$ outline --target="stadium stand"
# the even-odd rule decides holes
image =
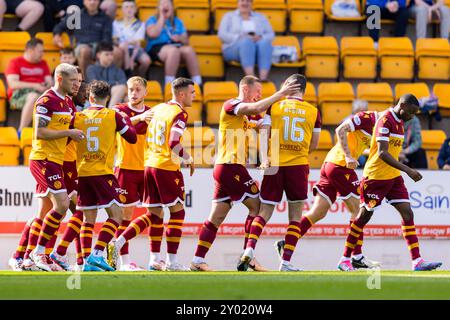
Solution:
[[[202,77],[217,78],[223,78],[225,74],[223,56],[222,58],[221,42],[219,37],[215,35],[192,35],[189,39],[190,44],[196,52],[200,67],[200,72]]]
[[[263,82],[262,85],[262,98],[266,98],[270,96],[276,92],[278,90],[273,82]]]
[[[334,37],[305,37],[303,40],[303,54],[305,61],[305,74],[307,78],[337,79],[339,75],[339,50],[337,42]]]
[[[147,21],[149,17],[153,16],[156,12],[156,8],[158,4],[158,0],[136,0],[136,4],[138,9],[138,18],[142,21]],[[121,10],[117,10],[117,13],[121,12]]]
[[[379,45],[378,54],[380,65],[380,75],[381,79],[399,79],[412,80],[414,77],[414,51],[412,43],[410,39],[406,37],[399,37],[395,38],[388,37],[384,38],[380,38]]]
[[[317,98],[315,86],[310,82],[307,82],[307,83],[304,96],[304,100],[314,105],[317,105]]]
[[[439,101],[439,109],[441,113],[442,116],[446,117],[450,117],[450,84],[448,83],[437,83],[433,86],[433,90],[434,94],[438,97]]]
[[[296,48],[298,58],[296,62],[287,62],[273,63],[273,67],[286,67],[290,68],[295,67],[300,67],[304,66],[304,62],[302,61],[301,60],[301,51],[300,44],[296,36],[276,36],[272,42],[273,47],[274,46],[291,46]]]
[[[323,130],[323,128],[320,134],[319,143],[317,149],[310,154],[309,157],[310,167],[313,168],[320,168],[324,161],[328,152],[333,146],[332,138],[330,132],[327,130]]]
[[[340,45],[340,50],[341,62],[343,65],[343,76],[347,79],[375,79],[377,75],[377,52],[374,47],[374,43],[371,37],[342,37]]]
[[[17,133],[16,128],[12,127],[0,127],[0,165],[7,166],[12,166],[19,165],[19,161],[20,145]]]
[[[209,0],[173,0],[176,16],[182,20],[185,26],[188,31],[196,31],[205,32],[209,30],[209,23],[210,7]]]
[[[286,4],[284,0],[253,0],[253,8],[255,11],[265,15],[268,19],[275,33],[284,33],[286,30],[287,13],[286,8]]]
[[[405,94],[410,93],[414,95],[419,99],[425,97],[429,97],[430,93],[428,86],[423,82],[419,82],[421,83],[400,83],[395,86],[395,100],[397,101],[401,96]]]
[[[294,33],[323,33],[323,20],[324,16],[323,5],[321,0],[287,0],[287,6],[289,14],[289,18],[290,22],[289,30]]]
[[[432,79],[433,80],[444,80],[448,81],[450,77],[450,45],[448,39],[430,39],[418,39],[416,43],[416,51],[415,53],[418,66],[418,78],[424,80]]]
[[[383,111],[387,108],[393,105],[394,101],[393,94],[391,86],[387,83],[359,83],[357,87],[357,99],[365,100],[368,102],[368,106],[369,110],[378,111]]]
[[[225,13],[236,9],[237,5],[237,0],[211,0],[211,11],[214,18],[214,24],[213,28],[217,33],[222,18]]]
[[[155,105],[163,102],[164,100],[161,86],[158,81],[152,80],[154,81],[148,81],[147,84],[147,94],[145,98],[145,103],[150,106],[154,106]]]
[[[428,165],[428,169],[438,169],[437,158],[442,144],[446,138],[445,132],[441,130],[422,130],[422,148],[425,149],[427,158]]]
[[[50,32],[40,32],[35,35],[35,37],[42,40],[44,45],[44,54],[43,58],[47,63],[52,72],[60,62],[60,48],[53,44],[53,34]],[[70,41],[69,36],[65,33],[63,33],[62,36],[63,43],[65,47],[70,47]]]
[[[318,90],[318,104],[321,112],[323,125],[338,125],[344,118],[352,113],[352,103],[355,97],[352,85],[348,82],[337,82],[335,83],[320,83]]]
[[[28,32],[24,31],[17,31],[19,32],[11,31],[2,31],[0,34],[0,73],[4,73],[8,63],[11,59],[23,54],[26,42],[30,40],[30,36]]]
[[[24,162],[23,164],[26,166],[29,166],[29,155],[31,151],[32,143],[32,133],[33,129],[31,128],[24,128],[24,129],[21,134],[20,141],[20,147],[22,151]]]
[[[3,81],[0,81],[0,122],[3,123],[6,121],[7,117],[7,107],[6,109],[7,104],[7,100],[6,89],[4,84]]]
[[[206,111],[206,123],[209,125],[219,125],[220,113],[223,103],[227,100],[238,96],[238,87],[236,83],[232,81],[227,81],[223,82],[206,82],[204,85],[204,100]]]

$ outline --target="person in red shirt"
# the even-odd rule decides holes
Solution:
[[[44,51],[42,39],[31,39],[26,43],[24,55],[10,60],[5,72],[8,88],[8,97],[11,109],[22,110],[21,118],[19,128],[19,133],[26,127],[31,124],[34,104],[38,97],[46,90],[50,88],[53,83],[51,73],[46,61],[42,59]]]

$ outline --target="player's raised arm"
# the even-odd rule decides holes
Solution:
[[[123,114],[120,112],[116,112],[115,117],[116,115],[116,130],[127,142],[131,144],[135,144],[137,142],[137,138],[136,131],[130,120],[130,119],[127,115]]]
[[[348,133],[354,131],[354,127],[352,127],[352,119],[348,119],[350,120],[345,121],[338,126],[335,131],[337,136],[338,142],[345,155],[345,159],[347,168],[352,169],[356,169],[359,164],[357,160],[352,157],[348,143],[347,134]]]

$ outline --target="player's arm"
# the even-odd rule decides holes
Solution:
[[[183,159],[184,163],[190,166],[190,175],[192,176],[195,170],[192,156],[184,149],[181,143],[181,138],[186,128],[186,124],[185,120],[187,115],[182,112],[177,115],[173,122],[172,126],[170,130],[169,142],[169,146],[172,152],[177,156]]]
[[[309,149],[309,154],[310,154],[315,150],[317,149],[319,142],[321,130],[322,123],[321,120],[321,115],[319,111],[317,109],[316,120],[314,126]]]
[[[135,144],[137,142],[137,138],[136,131],[134,127],[131,122],[129,117],[120,112],[116,112],[115,114],[116,126],[116,130],[127,142],[131,144]]]
[[[269,97],[256,102],[249,103],[245,102],[241,102],[235,109],[235,115],[253,115],[260,114],[266,111],[271,105],[280,100],[284,97],[296,93],[300,89],[300,85],[293,83],[285,83],[280,90],[275,93]]]
[[[352,157],[348,143],[347,134],[348,133],[354,131],[354,126],[353,128],[349,119],[348,121],[344,121],[342,124],[337,127],[335,131],[337,136],[338,142],[345,155],[345,159],[347,168],[352,169],[356,169],[359,164],[357,160]]]
[[[37,139],[44,140],[52,140],[64,138],[68,137],[68,138],[78,142],[84,139],[84,135],[82,131],[77,129],[60,130],[56,130],[48,128],[48,124],[50,123],[51,119],[51,112],[44,106],[37,106],[35,116],[35,135]]]

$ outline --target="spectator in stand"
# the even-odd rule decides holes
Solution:
[[[184,62],[193,81],[201,86],[202,80],[200,73],[199,64],[194,50],[188,43],[188,35],[183,23],[178,17],[174,16],[174,9],[171,0],[160,0],[157,10],[157,14],[149,18],[146,24],[147,40],[147,45],[146,50],[149,54],[152,61],[159,61],[164,63],[165,73],[165,84],[172,82],[175,78],[179,67],[180,61]]]
[[[450,8],[444,4],[444,0],[414,0],[414,5],[411,7],[410,12],[411,16],[416,20],[416,38],[426,38],[427,26],[430,23],[432,23],[433,19],[438,19],[440,23],[440,34],[441,38],[447,39],[449,35],[450,27]]]
[[[77,60],[75,56],[73,48],[67,47],[60,50],[60,63],[67,63],[73,65],[77,65]]]
[[[117,5],[116,0],[102,0],[100,4],[100,9],[113,20],[115,19],[117,10]]]
[[[78,62],[84,76],[85,75],[87,66],[91,64],[95,56],[96,48],[99,42],[107,42],[112,43],[112,19],[99,9],[100,0],[83,0],[84,7],[81,11],[81,28],[75,28],[74,30],[70,30],[71,22],[67,22],[68,16],[65,17],[60,23],[56,25],[53,31],[54,37],[54,43],[61,48],[63,48],[63,43],[61,35],[64,32],[73,31],[73,39],[76,43],[75,52]]]
[[[403,148],[399,156],[399,160],[407,165],[412,168],[419,169],[423,168],[426,169],[427,167],[427,162],[425,150],[421,148],[422,145],[421,128],[420,122],[416,115],[412,119],[404,123],[404,127],[405,135],[403,144]]]
[[[145,24],[134,16],[136,16],[137,8],[134,0],[124,0],[122,4],[123,19],[113,21],[113,41],[119,46],[120,54],[123,58],[123,67],[127,76],[131,77],[134,69],[138,75],[145,78],[151,62],[150,58],[143,48],[141,48],[141,42],[145,40]],[[136,62],[138,65],[136,68]]]
[[[86,75],[87,73],[86,79],[88,83],[94,80],[101,80],[107,82],[111,87],[111,97],[109,103],[109,107],[110,107],[122,102],[127,91],[126,83],[127,79],[124,71],[115,65],[113,62],[114,57],[113,52],[113,45],[109,43],[101,43],[98,45],[97,56],[97,62],[87,68]]]
[[[8,97],[11,109],[22,111],[21,115],[20,124],[18,130],[19,134],[23,129],[31,124],[34,104],[38,97],[46,90],[52,86],[52,78],[51,73],[46,61],[42,59],[44,51],[43,42],[39,39],[33,38],[26,43],[23,56],[17,57],[10,60],[6,69],[5,74],[8,86]]]
[[[445,170],[450,170],[450,138],[446,139],[441,147],[438,157],[438,160],[437,158],[439,168]]]
[[[271,66],[272,54],[272,41],[275,36],[274,32],[267,18],[262,14],[252,11],[252,0],[238,0],[238,7],[235,11],[229,12],[224,15],[220,24],[218,34],[223,44],[222,49],[225,61],[238,61],[242,65],[245,75],[255,75],[255,64],[258,63],[259,77],[262,81],[267,81]]]
[[[406,0],[367,0],[366,5],[366,14],[367,16],[366,25],[369,29],[368,30],[370,36],[374,40],[376,49],[378,48],[379,34],[380,30],[376,28],[371,28],[373,21],[369,20],[374,13],[372,12],[367,12],[367,8],[374,5],[379,7],[381,11],[381,18],[384,19],[395,20],[394,35],[396,37],[401,37],[405,36],[408,23],[409,14],[409,10],[406,6]]]
[[[21,19],[20,23],[16,26],[16,31],[25,31],[31,28],[40,18],[44,12],[44,8],[43,4],[38,1],[34,0],[0,0],[0,32],[2,29],[3,23],[4,13],[14,14]]]

